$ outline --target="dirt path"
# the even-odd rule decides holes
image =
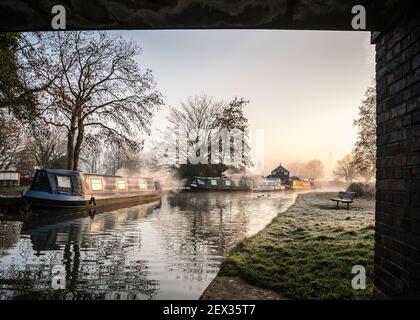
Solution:
[[[283,300],[286,299],[279,294],[273,291],[260,288],[249,284],[244,281],[238,277],[226,277],[216,276],[216,278],[212,281],[208,287],[204,292],[200,298],[200,300]]]

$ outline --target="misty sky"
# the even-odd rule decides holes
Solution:
[[[333,163],[351,151],[356,138],[356,131],[352,123],[357,114],[357,108],[363,98],[366,89],[374,77],[374,46],[370,45],[370,33],[358,32],[235,30],[172,30],[168,31],[118,31],[125,37],[137,41],[143,50],[138,59],[140,65],[151,69],[168,106],[176,106],[194,94],[205,94],[228,101],[236,96],[249,99],[250,103],[245,109],[251,131],[264,128],[265,138],[265,174],[280,163],[286,164],[292,161],[306,161],[318,157],[329,167],[331,152]],[[152,132],[165,127],[166,110],[162,110],[154,120]]]

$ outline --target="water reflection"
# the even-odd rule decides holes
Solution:
[[[24,223],[17,221],[0,221],[0,299],[32,298],[43,299],[197,299],[217,272],[220,264],[230,248],[241,239],[260,230],[276,215],[287,208],[294,200],[293,194],[278,193],[259,198],[253,193],[183,193],[165,195],[160,203],[154,203],[116,210],[91,216],[86,215],[33,219]]]

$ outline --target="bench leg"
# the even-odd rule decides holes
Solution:
[[[336,207],[338,210],[339,206],[339,201],[337,201],[336,203]]]
[[[349,209],[349,207],[350,203],[347,203],[347,209]]]

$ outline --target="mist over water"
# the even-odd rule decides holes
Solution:
[[[158,170],[152,170],[146,167],[137,169],[122,168],[117,170],[116,175],[127,177],[132,177],[151,178],[155,181],[159,183],[162,190],[177,190],[184,187],[186,183],[186,179],[180,179],[176,177],[174,170],[170,169],[166,169],[162,168]]]
[[[197,299],[218,272],[221,263],[228,252],[238,241],[261,230],[279,213],[285,210],[294,202],[295,194],[283,192],[267,194],[245,193],[168,193],[163,195],[162,201],[98,214],[93,217],[84,215],[58,219],[34,219],[30,222],[0,221],[0,298],[5,299],[27,298],[50,299]],[[58,269],[63,269],[64,280],[58,290],[56,280]]]

